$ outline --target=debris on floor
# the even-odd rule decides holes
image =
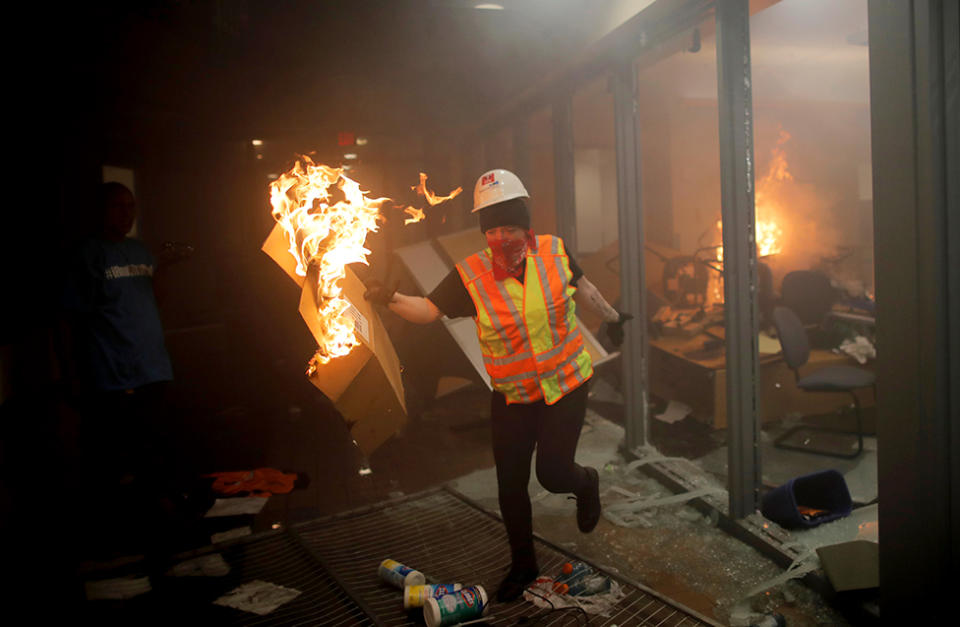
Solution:
[[[148,592],[152,589],[149,578],[145,576],[128,575],[128,576],[85,582],[85,592],[87,600],[123,600],[132,598]]]
[[[641,460],[629,462],[619,456],[602,465],[601,482],[605,519],[591,537],[576,537],[580,554],[612,571],[618,572],[658,589],[671,589],[691,606],[727,624],[751,625],[776,611],[787,617],[787,622],[815,617],[815,624],[845,624],[844,620],[815,593],[796,579],[816,567],[818,561],[814,553],[787,572],[749,546],[717,527],[718,516],[705,514],[690,505],[686,494],[678,495],[652,477],[641,472],[643,464],[653,461],[665,463],[675,471],[682,472],[692,487],[691,492],[704,493],[707,500],[726,500],[716,479],[686,459],[665,457],[651,450]],[[547,523],[535,513],[536,530],[560,543],[568,539],[566,521],[559,517]],[[638,508],[629,515],[630,526],[619,526],[607,513],[625,518],[625,512],[618,512],[617,503],[624,509],[635,503]],[[677,591],[678,582],[684,582],[683,592]]]
[[[592,615],[609,616],[611,612],[625,596],[619,583],[608,578],[609,589],[605,592],[588,595],[573,595],[560,593],[557,588],[559,584],[555,579],[548,577],[540,577],[524,591],[523,598],[538,607],[548,609],[571,608],[578,607],[588,614]]]
[[[285,603],[297,597],[302,592],[260,580],[254,580],[231,591],[215,600],[214,604],[233,608],[263,616],[268,614]]]
[[[672,424],[681,420],[691,413],[692,409],[687,405],[679,401],[671,400],[665,409],[661,414],[656,414],[655,418],[665,423]]]
[[[853,340],[849,339],[845,339],[836,350],[844,353],[856,359],[859,364],[863,365],[870,359],[875,359],[877,355],[875,347],[869,339],[861,335],[857,335]]]
[[[286,494],[293,490],[299,476],[295,473],[286,473],[273,468],[259,468],[251,471],[240,471],[220,472],[204,475],[204,478],[214,479],[211,488],[214,493],[224,496],[270,496],[276,494]]]
[[[246,526],[215,533],[211,535],[211,543],[216,544],[230,540],[251,535],[252,531],[251,527]]]
[[[179,563],[170,568],[166,574],[175,577],[218,577],[227,575],[230,571],[230,567],[220,554],[211,554],[187,560]]]
[[[235,497],[237,498],[216,499],[213,506],[209,509],[205,515],[206,518],[242,515],[255,515],[259,513],[267,502],[269,498],[263,497]]]

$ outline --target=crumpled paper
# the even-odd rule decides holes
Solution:
[[[268,614],[281,605],[300,595],[300,591],[259,580],[254,580],[235,589],[214,601],[215,604],[254,613],[262,616]]]
[[[565,594],[558,594],[554,589],[555,581],[549,577],[540,577],[524,591],[524,599],[541,608],[581,607],[587,614],[609,616],[614,607],[626,596],[619,583],[612,579],[610,581],[610,588],[608,592],[584,596],[573,596]]]
[[[876,349],[869,339],[862,335],[858,335],[852,340],[848,339],[844,340],[838,348],[840,351],[851,356],[861,364],[865,364],[867,360],[876,358]]]

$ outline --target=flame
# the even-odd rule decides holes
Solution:
[[[405,225],[421,221],[425,218],[425,214],[423,210],[415,208],[411,206],[407,206],[403,211],[412,217],[403,220]]]
[[[781,239],[783,232],[775,221],[762,221],[758,219],[755,224],[758,257],[762,257],[775,254],[782,252]],[[723,247],[722,243],[717,248],[717,261],[723,262]],[[715,224],[722,239],[722,221],[718,220]]]
[[[443,202],[453,199],[462,192],[462,187],[458,187],[452,191],[448,196],[437,196],[430,190],[426,186],[427,175],[422,172],[419,173],[420,181],[418,185],[410,188],[415,191],[420,195],[424,196],[430,206],[435,206]]]
[[[758,249],[757,253],[759,257],[782,253],[783,249],[781,243],[783,231],[778,222],[777,216],[784,215],[784,210],[778,198],[779,185],[785,182],[793,181],[793,177],[789,171],[786,153],[783,147],[791,138],[789,133],[781,129],[778,140],[772,151],[772,158],[766,174],[757,184],[755,196],[756,237]]]
[[[309,266],[316,266],[318,271],[317,299],[319,304],[318,316],[323,336],[314,359],[322,365],[335,357],[346,355],[359,344],[354,332],[352,318],[342,315],[350,304],[342,295],[341,281],[345,275],[345,265],[356,262],[365,263],[369,250],[363,246],[368,233],[378,229],[379,210],[385,198],[369,199],[356,181],[345,176],[342,169],[315,164],[308,156],[302,156],[291,169],[270,184],[272,215],[283,228],[290,244],[289,251],[297,263],[296,274],[305,277]],[[343,198],[333,202],[334,188],[341,190]]]
[[[361,342],[355,336],[353,318],[343,315],[350,304],[342,295],[341,280],[346,276],[345,265],[353,263],[365,263],[369,251],[364,245],[368,233],[377,231],[382,208],[389,198],[368,198],[359,183],[344,174],[345,168],[335,168],[315,163],[309,156],[302,155],[292,168],[270,183],[270,199],[273,217],[282,227],[289,243],[289,251],[296,262],[296,275],[307,276],[308,268],[317,267],[317,315],[321,332],[318,350],[310,362],[308,372],[336,357],[345,356]],[[437,196],[426,187],[427,174],[420,173],[420,184],[411,188],[425,197],[430,206],[435,206],[457,196],[463,189],[459,187],[446,196]],[[404,211],[411,216],[403,222],[408,225],[425,219],[425,211],[408,205]]]
[[[790,134],[781,129],[777,142],[772,151],[772,158],[766,174],[757,183],[755,195],[755,232],[758,258],[782,253],[783,228],[779,225],[777,216],[785,213],[777,196],[777,188],[781,183],[793,181],[793,177],[789,170],[784,144],[791,139]],[[715,302],[723,302],[723,291],[722,276],[717,280],[712,282],[712,291]],[[722,265],[723,259],[722,230],[722,220],[717,220],[716,225],[721,243],[717,248],[717,261]]]

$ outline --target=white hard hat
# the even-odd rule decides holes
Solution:
[[[516,198],[529,198],[529,194],[520,180],[515,174],[504,169],[493,169],[483,174],[477,181],[474,192],[474,207],[471,213],[474,213],[488,206]]]

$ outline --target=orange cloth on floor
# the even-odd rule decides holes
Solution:
[[[208,478],[214,478],[212,489],[216,492],[223,495],[233,495],[243,492],[248,492],[255,496],[269,497],[273,494],[283,494],[291,491],[298,476],[294,473],[285,473],[272,468],[262,468],[250,471],[237,471],[212,473],[204,476]]]

